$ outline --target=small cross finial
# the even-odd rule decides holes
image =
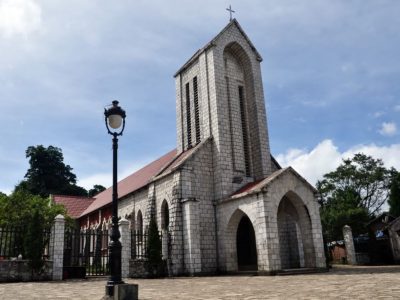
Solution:
[[[231,9],[231,5],[230,4],[229,8],[226,8],[227,12],[228,10],[230,14],[230,21],[232,21],[232,13],[235,13],[235,11]]]

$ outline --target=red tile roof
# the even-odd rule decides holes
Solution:
[[[147,165],[141,169],[118,182],[118,197],[119,199],[147,185],[154,175],[155,177],[159,172],[173,161],[177,154],[177,150],[174,149],[163,156]],[[111,187],[100,193],[95,196],[95,201],[86,209],[81,213],[81,217],[90,213],[98,209],[111,203],[112,201],[112,187]]]
[[[254,182],[249,183],[237,191],[232,194],[231,197],[239,197],[245,195],[250,194],[257,191],[260,191],[261,188],[267,185],[278,177],[282,174],[292,168],[288,167],[290,168],[280,169],[274,172],[265,178]]]
[[[232,194],[232,196],[233,196],[249,191],[254,187],[258,185],[262,180],[256,180],[258,181],[251,182],[245,185],[241,188]]]
[[[64,205],[66,209],[69,216],[73,218],[78,218],[81,214],[89,205],[93,203],[95,199],[91,198],[75,196],[57,195],[52,195],[52,199],[56,204],[60,204]]]
[[[202,143],[201,143],[188,150],[184,152],[182,152],[167,164],[164,168],[160,170],[160,172],[156,174],[157,178],[159,178],[168,174],[178,168],[183,164],[184,164],[187,159],[199,148],[201,147]]]
[[[264,187],[269,185],[283,174],[290,173],[297,177],[300,180],[307,185],[308,185],[311,190],[316,193],[317,191],[309,182],[300,175],[291,167],[287,167],[287,168],[277,170],[264,179],[250,183],[249,183],[231,195],[230,198],[237,198],[251,194],[256,192],[260,192]]]

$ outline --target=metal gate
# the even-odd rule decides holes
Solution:
[[[100,228],[96,229],[86,230],[66,229],[64,237],[64,278],[77,278],[88,276],[104,276],[109,274],[108,255],[108,247],[109,235],[108,230],[103,230]]]

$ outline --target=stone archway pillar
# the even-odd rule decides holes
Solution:
[[[352,265],[356,265],[357,263],[356,259],[356,255],[353,238],[352,231],[351,227],[347,225],[346,224],[343,228],[343,233],[345,244],[347,256],[347,260],[348,264]]]
[[[193,198],[182,199],[183,230],[184,252],[184,259],[185,271],[192,275],[201,272],[201,260],[200,241],[199,208],[198,210],[199,201]]]

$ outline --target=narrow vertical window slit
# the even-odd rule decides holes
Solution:
[[[187,130],[187,134],[188,148],[191,148],[192,146],[191,133],[191,120],[190,101],[190,90],[189,83],[187,83],[186,86],[186,114]]]
[[[238,88],[239,96],[240,109],[241,121],[242,130],[243,148],[244,156],[245,170],[246,176],[250,176],[250,166],[249,149],[248,136],[247,132],[245,107],[243,86],[239,86]]]

